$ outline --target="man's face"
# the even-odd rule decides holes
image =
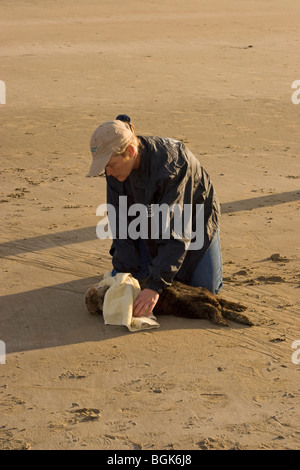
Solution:
[[[125,181],[130,174],[133,169],[136,165],[136,161],[131,151],[126,152],[125,155],[112,155],[110,159],[105,168],[106,174],[108,176],[112,176],[121,182]]]

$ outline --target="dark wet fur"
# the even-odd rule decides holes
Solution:
[[[153,312],[156,315],[172,315],[190,318],[206,319],[217,325],[230,326],[229,320],[250,326],[254,325],[245,314],[241,314],[248,308],[241,304],[226,300],[218,295],[216,296],[206,289],[201,287],[194,287],[186,285],[175,280],[172,285],[164,289],[161,294]],[[93,314],[102,314],[104,296],[108,287],[91,287],[87,292],[85,296],[85,304],[88,311]]]
[[[103,287],[93,287],[89,288],[85,295],[85,304],[88,311],[90,313],[94,315],[98,315],[102,314],[103,308],[103,303],[105,294],[109,287],[105,286],[101,286]]]
[[[192,287],[176,281],[174,281],[172,286],[165,288],[161,294],[154,310],[154,314],[172,315],[190,318],[206,319],[215,324],[226,326],[230,325],[229,320],[251,326],[253,323],[244,315],[240,313],[248,308],[239,303],[228,301],[219,296],[216,296],[206,289],[201,287]]]

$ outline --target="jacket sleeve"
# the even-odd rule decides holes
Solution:
[[[111,225],[114,224],[116,232],[111,246],[110,253],[112,257],[112,265],[117,272],[130,272],[135,278],[139,269],[139,254],[137,242],[127,237],[123,238],[120,234],[119,230],[120,226],[119,211],[119,197],[124,195],[124,188],[122,183],[112,179],[112,177],[107,177],[107,203],[113,206],[115,210],[110,215],[114,217],[114,221],[110,221]]]
[[[162,289],[172,284],[173,279],[179,270],[186,256],[191,240],[182,228],[180,237],[178,237],[178,226],[174,227],[175,219],[174,213],[170,210],[169,227],[168,233],[163,233],[164,228],[160,223],[156,239],[150,241],[150,252],[152,250],[152,265],[149,270],[149,275],[146,281],[146,287],[154,290],[160,293]],[[189,208],[193,206],[193,176],[191,168],[185,163],[183,166],[175,171],[170,171],[166,169],[162,179],[160,179],[160,185],[159,192],[161,195],[157,201],[159,206],[167,208],[176,205],[183,210],[185,204],[190,204]]]

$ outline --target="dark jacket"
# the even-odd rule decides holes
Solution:
[[[188,245],[190,241],[184,235],[181,240],[174,237],[174,217],[170,218],[170,238],[162,238],[163,228],[159,227],[159,239],[146,239],[147,251],[152,261],[146,283],[146,287],[160,292],[165,287],[171,284],[175,276],[180,280],[187,283],[197,265],[208,248],[219,226],[220,210],[219,202],[213,186],[207,173],[196,158],[183,143],[170,139],[155,137],[139,137],[142,147],[140,167],[132,172],[125,182],[120,182],[111,176],[107,177],[107,203],[113,205],[118,211],[119,205],[119,196],[127,196],[128,206],[138,203],[148,207],[149,217],[151,221],[151,208],[155,204],[180,205],[189,204],[193,207],[192,220],[193,232],[196,227],[196,204],[204,205],[204,240],[203,247],[197,250],[189,249]],[[139,256],[138,241],[131,238],[122,239],[117,235],[112,244],[111,251],[113,267],[119,272],[129,272],[135,277],[139,269]],[[128,217],[128,224],[135,218]]]

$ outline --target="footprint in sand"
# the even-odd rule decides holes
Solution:
[[[74,416],[74,425],[78,422],[84,422],[97,420],[101,418],[100,410],[97,408],[77,408],[69,412],[76,416]]]

